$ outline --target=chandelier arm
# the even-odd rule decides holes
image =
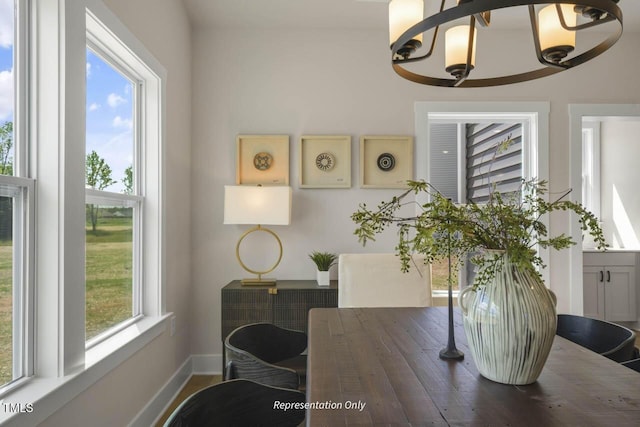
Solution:
[[[523,82],[549,76],[564,71],[559,68],[546,67],[523,73],[505,76],[481,79],[467,79],[456,87],[463,87],[467,88],[474,87],[490,87]],[[423,75],[412,72],[394,63],[392,66],[395,72],[402,77],[413,82],[432,86],[449,87],[454,87],[458,81],[454,79],[437,78]]]
[[[556,4],[557,14],[558,12],[559,21],[563,29],[570,31],[577,31],[610,22],[617,19],[609,14],[604,18],[599,19],[595,19],[589,22],[582,24],[574,26],[569,26],[566,22],[560,4]]]
[[[592,27],[600,25],[606,23],[618,20],[618,19],[613,16],[609,15],[607,15],[607,17],[596,20],[579,25],[575,27],[568,27],[573,30],[578,31],[583,29]],[[619,22],[622,23],[622,15],[620,15]]]
[[[603,53],[615,44],[622,34],[622,27],[620,27],[619,30],[601,43],[593,48],[577,56],[567,60],[562,63],[567,64],[570,69],[576,66],[586,62],[594,58]]]
[[[392,64],[400,64],[416,62],[429,58],[430,54],[431,53],[429,53],[422,56],[411,58],[412,57],[406,58],[399,57],[392,59]]]
[[[463,87],[467,88],[474,87],[490,87],[523,82],[549,76],[564,71],[562,68],[550,67],[546,67],[523,73],[505,76],[479,79],[468,79],[458,87]]]
[[[438,25],[434,28],[434,33],[429,51],[421,58],[423,59],[427,58],[431,56],[435,49],[438,34],[440,26]],[[447,0],[442,0],[441,3],[440,10],[439,8],[440,13],[444,10],[445,2]]]
[[[423,57],[423,58],[427,58],[431,56],[434,51],[439,30],[440,26],[436,26],[434,30],[434,33],[429,51]]]
[[[558,17],[560,23],[563,28],[564,29],[568,31],[572,31],[568,26],[564,17],[564,14],[561,7],[561,4],[557,3],[556,2],[555,6]]]
[[[490,10],[485,12],[479,13],[474,15],[481,26],[485,27],[489,27],[490,25],[490,20],[491,14]]]
[[[418,34],[463,17],[499,9],[517,6],[548,4],[550,0],[473,0],[465,2],[424,19],[406,30],[392,47],[392,67],[397,74],[406,79],[417,83],[435,86],[448,87],[486,87],[517,83],[536,79],[552,75],[585,62],[599,55],[611,47],[620,37],[622,33],[622,13],[615,0],[563,0],[562,3],[591,7],[599,10],[618,22],[619,26],[617,33],[595,47],[580,55],[557,64],[542,62],[547,67],[522,73],[496,77],[479,79],[467,79],[463,82],[453,79],[432,77],[415,73],[403,68],[402,64],[406,62],[415,62],[410,58],[400,61],[393,60],[400,47]],[[580,29],[610,21],[606,18],[598,20],[604,22],[584,24],[575,28]]]
[[[566,29],[570,31],[577,31],[596,26],[616,20],[616,18],[611,16],[606,16],[608,17],[596,20],[575,26],[573,26],[563,25],[561,20],[561,25],[562,25],[564,29]]]

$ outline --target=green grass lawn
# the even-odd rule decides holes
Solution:
[[[93,232],[89,225],[86,235],[86,338],[88,339],[125,320],[132,316],[132,267],[133,263],[132,236],[132,227],[131,218],[112,218],[100,220],[97,230]]]
[[[8,382],[12,377],[12,285],[12,247],[10,241],[0,241],[0,384]]]
[[[99,221],[95,234],[88,225],[86,239],[86,339],[91,338],[112,326],[132,316],[132,218],[104,218]],[[10,241],[0,241],[0,384],[10,381],[12,377],[12,248]]]

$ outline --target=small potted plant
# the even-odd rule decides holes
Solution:
[[[334,264],[337,258],[337,255],[332,253],[326,252],[313,251],[309,256],[309,257],[315,264],[317,268],[317,281],[319,286],[329,286],[330,282],[329,271],[330,267]]]

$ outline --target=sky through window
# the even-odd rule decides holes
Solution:
[[[117,183],[105,188],[108,191],[122,192],[124,188],[123,181],[126,169],[133,164],[134,159],[133,118],[135,85],[121,73],[93,52],[87,48],[86,73],[87,84],[86,127],[86,150],[87,154],[95,150],[100,157],[104,159],[112,171],[112,177]]]

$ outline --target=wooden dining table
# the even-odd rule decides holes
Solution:
[[[439,353],[448,343],[448,310],[444,307],[423,308],[318,308],[310,310],[306,393],[307,397],[306,425],[329,427],[358,425],[403,426],[534,426],[640,426],[640,374],[561,337],[556,336],[549,357],[537,382],[529,385],[504,385],[484,378],[478,372],[465,338],[461,314],[454,310],[454,329],[457,348],[464,353],[464,360],[440,360]]]

